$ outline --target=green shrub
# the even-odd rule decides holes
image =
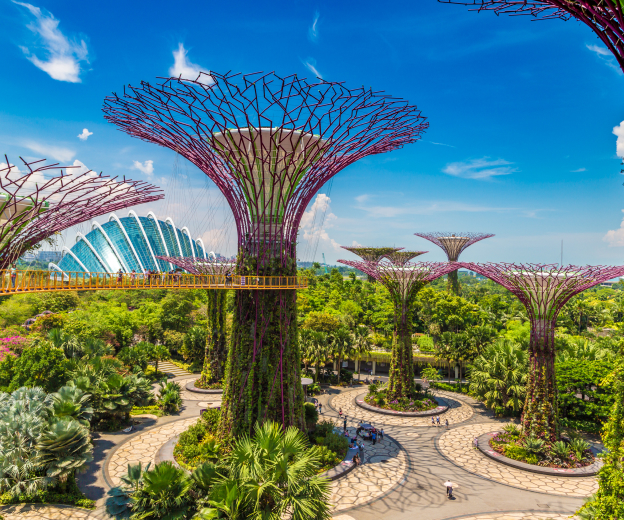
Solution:
[[[516,460],[525,460],[529,453],[526,449],[521,446],[512,443],[504,445],[503,449],[504,455],[509,458]]]
[[[219,424],[221,416],[220,410],[215,408],[211,408],[213,409],[208,409],[203,412],[200,419],[209,433],[216,434]]]
[[[325,437],[330,434],[334,433],[335,426],[333,422],[327,421],[321,421],[316,425],[315,435],[321,437]]]
[[[305,421],[307,425],[312,426],[316,424],[318,420],[319,415],[317,410],[314,404],[308,402],[304,404],[304,409]]]
[[[336,453],[332,451],[324,445],[319,445],[315,447],[317,455],[319,458],[320,467],[319,472],[326,471],[341,463],[343,459],[339,457]]]
[[[47,393],[55,392],[69,380],[70,366],[70,361],[66,359],[63,350],[59,348],[55,348],[46,340],[25,349],[20,357],[6,356],[0,364],[0,386],[6,391],[11,392],[22,387],[40,387]]]

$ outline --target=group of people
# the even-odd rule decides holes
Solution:
[[[180,278],[180,272],[177,270],[172,270],[168,272],[160,272],[152,269],[144,270],[140,276],[134,268],[127,276],[120,267],[117,276],[117,285],[123,285],[125,279],[129,278],[130,286],[135,286],[137,283],[137,277],[139,276],[143,278],[146,285],[156,285],[165,284],[167,280],[171,283],[177,283]]]
[[[431,418],[431,422],[432,426],[439,427],[441,426],[441,422],[439,414],[438,416],[432,416]],[[445,425],[446,429],[449,429],[449,422],[447,417],[445,420]]]

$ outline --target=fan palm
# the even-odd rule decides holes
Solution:
[[[361,362],[363,356],[369,355],[371,350],[372,342],[370,336],[370,331],[366,326],[360,325],[355,329],[355,335],[354,352],[356,353],[358,361]],[[358,381],[360,380],[361,370],[362,369],[358,369]]]
[[[489,408],[504,407],[516,411],[520,410],[524,399],[528,367],[527,366],[527,354],[520,346],[508,339],[500,339],[487,347],[483,354],[475,359],[471,371],[471,389],[479,399],[483,399]]]
[[[315,382],[318,381],[318,377],[320,373],[321,366],[325,364],[330,358],[330,352],[327,333],[318,331],[313,331],[310,344],[308,349],[305,353],[306,358],[315,366],[315,373],[314,378]]]
[[[332,344],[332,350],[334,358],[337,360],[338,367],[337,372],[337,381],[340,382],[340,378],[341,364],[342,360],[346,358],[353,353],[353,338],[348,329],[342,327],[333,333]]]
[[[91,443],[88,430],[76,420],[70,417],[63,417],[59,418],[53,417],[50,421],[48,429],[39,439],[36,447],[41,465],[45,467],[47,476],[59,481],[63,490],[65,490],[68,478],[85,468],[86,464],[92,460],[93,447]]]

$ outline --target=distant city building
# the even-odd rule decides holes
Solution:
[[[62,260],[63,255],[63,251],[38,251],[34,253],[34,259],[43,262],[54,262],[56,263]]]
[[[75,245],[70,249],[64,246],[63,251],[64,255],[59,264],[51,263],[49,268],[67,272],[100,272],[115,273],[121,270],[127,273],[134,271],[140,273],[148,270],[159,271],[169,271],[176,267],[155,257],[160,256],[173,256],[208,258],[216,254],[205,250],[204,244],[200,238],[193,240],[187,227],[177,229],[170,217],[163,221],[157,219],[152,211],[145,216],[139,217],[134,211],[130,211],[127,217],[119,217],[114,213],[109,216],[108,222],[102,224],[92,221],[92,231],[85,236],[78,232]]]

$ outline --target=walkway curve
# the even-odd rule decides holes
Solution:
[[[546,511],[510,511],[506,512],[496,512],[456,517],[450,517],[443,520],[574,520],[579,518],[575,516],[572,516],[568,513],[561,513]]]
[[[598,488],[597,479],[593,477],[579,477],[571,478],[551,476],[527,472],[498,463],[484,455],[473,446],[474,438],[494,430],[493,423],[477,423],[455,428],[446,432],[437,439],[436,446],[441,454],[456,465],[472,473],[482,477],[508,486],[551,495],[560,495],[574,497],[586,497],[594,493]]]
[[[376,425],[424,427],[431,426],[431,417],[403,417],[384,414],[368,411],[356,405],[354,401],[355,397],[361,392],[361,388],[341,393],[333,397],[330,401],[330,407],[335,411],[341,409],[346,416],[357,421],[361,420]],[[449,406],[449,410],[440,415],[442,423],[446,418],[452,426],[453,425],[466,421],[472,417],[473,413],[472,407],[458,394],[447,392],[439,392],[436,397],[441,397],[446,401]]]
[[[4,506],[0,508],[0,514],[7,520],[85,520],[94,517],[95,510],[90,510],[61,505],[39,504],[15,504],[17,505]]]

